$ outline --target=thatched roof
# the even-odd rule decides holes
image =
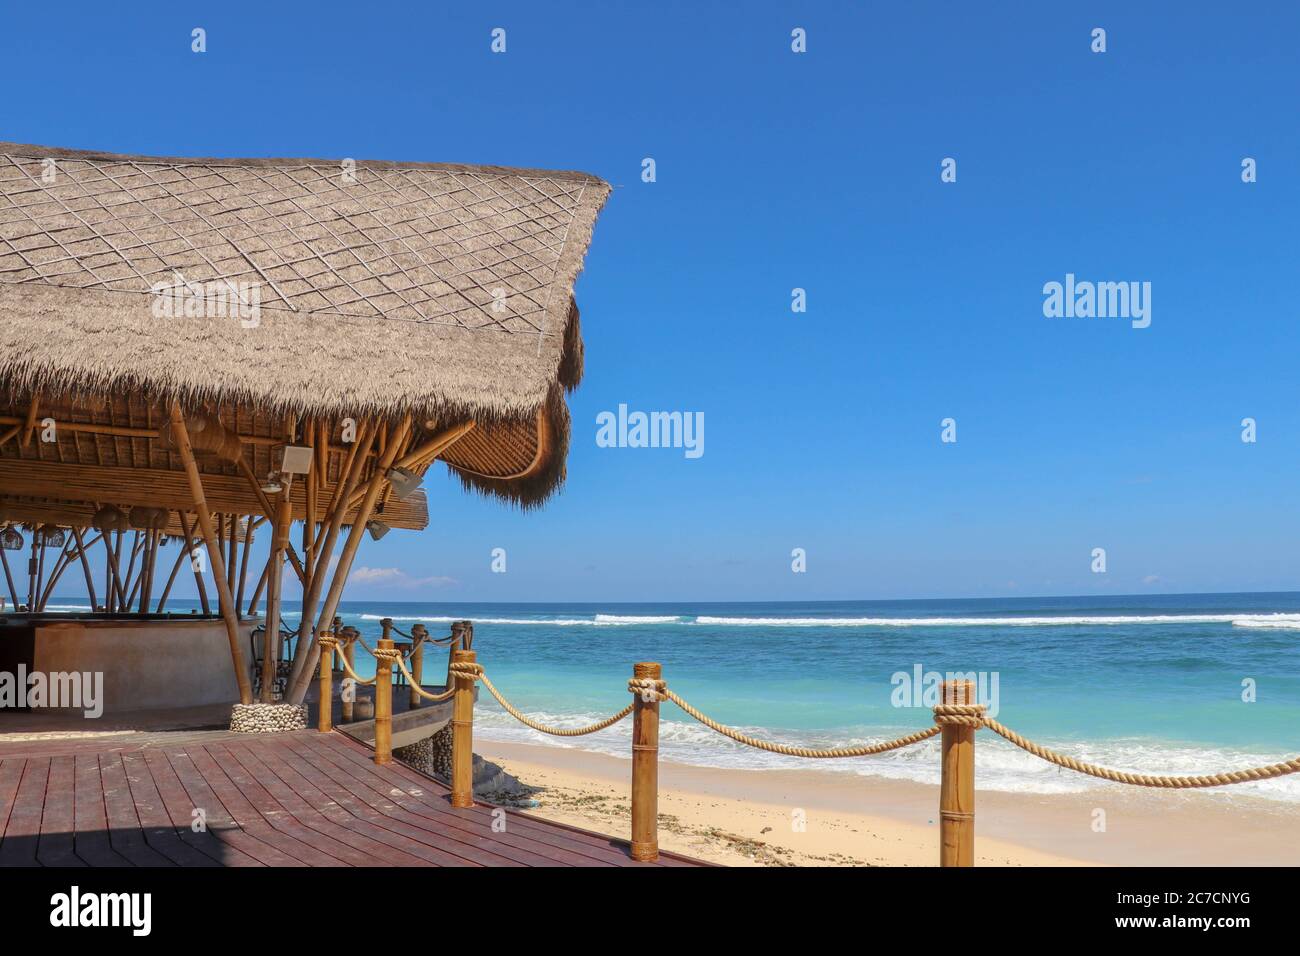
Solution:
[[[7,407],[21,408],[25,394],[139,393],[158,403],[176,397],[190,407],[228,403],[266,413],[293,413],[331,420],[369,416],[391,419],[409,411],[430,430],[470,418],[480,426],[443,457],[469,484],[527,503],[536,503],[562,479],[569,424],[562,392],[578,384],[582,362],[573,288],[609,185],[588,174],[476,166],[293,159],[182,159],[113,155],[0,143],[0,384]],[[158,288],[199,287],[204,317],[160,314]],[[261,307],[254,321],[220,298],[232,286]]]

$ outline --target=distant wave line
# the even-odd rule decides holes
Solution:
[[[1072,625],[1077,626],[1226,623],[1247,627],[1300,627],[1300,614],[1278,614],[1264,615],[1222,614],[1083,616],[961,617],[897,618],[740,618],[701,616],[694,621],[698,625],[728,626],[841,627],[920,627],[1061,626]]]
[[[833,618],[807,617],[735,617],[700,615],[692,618],[688,615],[619,615],[598,613],[591,617],[522,618],[475,617],[475,623],[520,626],[598,626],[669,625],[734,627],[881,627],[896,628],[919,627],[1002,627],[1103,626],[1193,624],[1224,624],[1252,628],[1300,629],[1300,614],[1278,612],[1249,614],[1063,615],[980,617],[864,617]],[[392,620],[449,623],[462,618],[435,615],[393,615]],[[361,614],[361,620],[381,621],[385,615]]]

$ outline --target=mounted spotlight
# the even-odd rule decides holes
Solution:
[[[43,543],[49,546],[57,548],[62,548],[65,543],[65,536],[63,530],[55,525],[51,524],[46,524],[41,527],[39,532]]]
[[[400,500],[406,500],[422,485],[423,477],[407,469],[399,467],[393,467],[386,474],[395,496]]]
[[[0,546],[5,550],[21,550],[24,546],[24,540],[21,534],[14,527],[8,527],[0,535]]]
[[[373,540],[377,541],[381,539],[391,530],[389,525],[379,520],[374,520],[367,522],[366,528]]]
[[[275,471],[270,471],[261,486],[261,490],[267,494],[277,494],[281,492],[283,488],[280,478],[279,473]]]
[[[299,474],[304,475],[309,473],[314,455],[312,447],[306,446],[284,445],[276,449],[279,459],[279,473],[284,474]]]

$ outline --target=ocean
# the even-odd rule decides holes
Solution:
[[[1208,773],[1275,762],[1300,753],[1300,593],[843,602],[461,604],[345,601],[341,617],[374,638],[385,615],[405,631],[417,621],[443,637],[451,620],[473,619],[478,657],[497,687],[518,707],[543,722],[576,727],[614,712],[629,702],[625,684],[635,661],[659,661],[671,688],[712,718],[766,739],[817,748],[888,739],[933,723],[926,706],[897,706],[897,674],[976,671],[996,680],[998,720],[1036,741],[1082,759],[1119,769],[1158,774]],[[977,739],[977,787],[1017,792],[1058,793],[1117,786],[1051,766],[985,732]],[[809,767],[810,762],[744,748],[699,725],[670,703],[661,714],[661,758],[696,765],[761,769]],[[475,711],[478,738],[582,748],[626,757],[630,749],[630,720],[585,738],[546,737],[515,722],[484,692]],[[817,770],[938,782],[938,741],[931,742],[869,758],[811,762]],[[1209,792],[1300,803],[1300,775]],[[425,674],[438,676],[445,666],[445,651],[433,651]]]

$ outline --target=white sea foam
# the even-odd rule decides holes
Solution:
[[[1242,627],[1300,629],[1300,613],[1250,614],[1058,615],[984,617],[734,617],[701,615],[693,618],[669,615],[621,615],[598,613],[590,617],[517,618],[474,617],[475,624],[566,627],[583,626],[620,626],[670,624],[734,627],[1005,627],[1172,625],[1201,624],[1230,624]],[[462,618],[436,615],[393,615],[392,620],[448,623]],[[378,621],[386,615],[361,614],[360,619]]]
[[[483,624],[566,627],[581,626],[626,626],[642,624],[677,623],[681,618],[669,616],[625,616],[598,614],[591,618],[496,618],[475,616],[472,620],[477,625]],[[387,616],[396,621],[414,621],[432,623],[447,623],[464,619],[460,617],[425,615],[393,615],[361,614],[359,619],[377,621]]]
[[[624,624],[645,624],[678,623],[682,619],[677,616],[638,616],[595,614],[595,624],[609,624],[613,625]]]
[[[1228,623],[1245,627],[1300,627],[1300,614],[1269,614],[1247,615],[1233,614],[1117,615],[1113,616],[1093,615],[997,617],[838,618],[787,617],[783,618],[698,616],[694,624],[719,626],[843,627],[943,627],[1083,626]]]
[[[1077,758],[1121,770],[1159,775],[1192,775],[1277,763],[1291,756],[1279,753],[1240,752],[1211,746],[1183,746],[1136,738],[1091,743],[1044,738],[1042,744]],[[980,740],[978,758],[978,788],[988,790],[1037,794],[1076,793],[1122,786],[1076,773],[1061,770],[991,735]],[[660,757],[664,760],[706,767],[759,770],[808,769],[809,761],[759,751],[732,742],[693,721],[662,719],[660,726]],[[621,757],[630,754],[631,721],[623,721],[605,731],[579,739],[555,738],[529,730],[491,704],[475,709],[475,732],[481,739],[575,748]],[[931,739],[914,746],[867,758],[816,761],[816,769],[934,784],[940,781],[939,741]],[[751,736],[798,746],[824,748],[885,741],[917,729],[902,728],[773,733],[763,727],[738,727]],[[1300,804],[1300,778],[1284,777],[1204,791],[1222,798],[1251,797]],[[566,714],[531,712],[533,719],[569,728],[590,724],[607,715],[594,713]]]

